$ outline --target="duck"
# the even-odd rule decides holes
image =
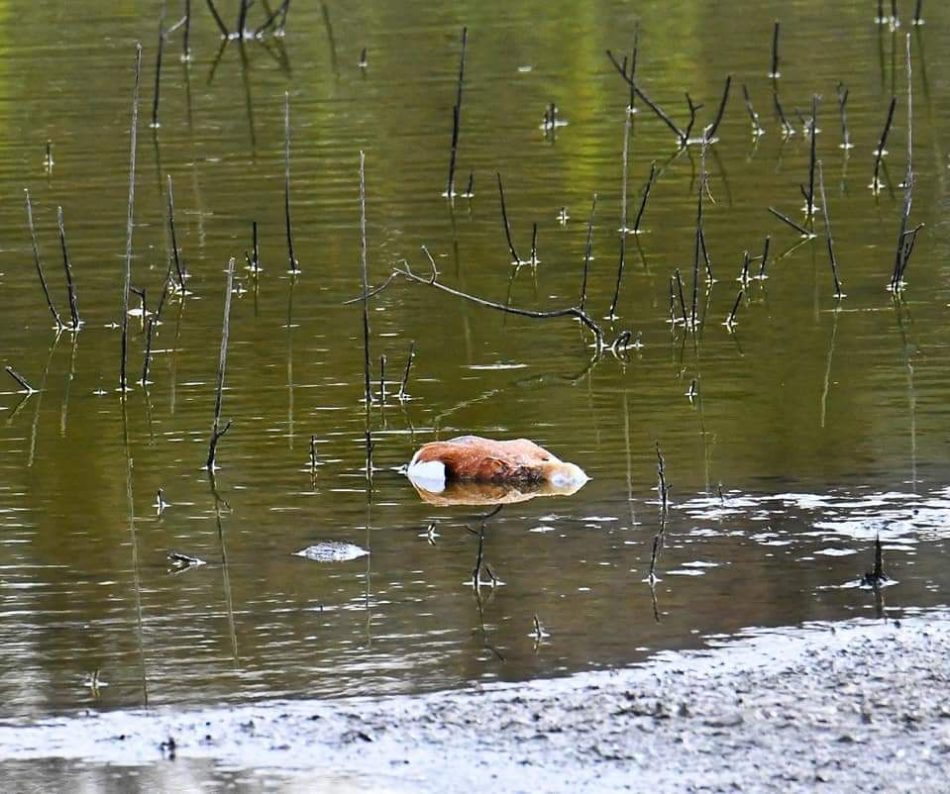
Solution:
[[[432,493],[441,493],[449,484],[459,482],[535,486],[547,484],[556,489],[575,491],[590,479],[578,465],[563,461],[539,445],[527,439],[497,440],[471,435],[465,435],[448,440],[426,443],[415,452],[407,467],[406,473],[412,483]]]

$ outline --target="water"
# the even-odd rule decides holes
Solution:
[[[93,15],[53,3],[34,3],[0,49],[4,118],[0,336],[4,359],[40,391],[24,400],[10,378],[0,394],[0,696],[6,717],[39,716],[78,709],[423,691],[490,679],[515,680],[628,663],[743,629],[946,605],[948,515],[947,234],[948,10],[928,3],[926,27],[913,31],[915,184],[912,223],[924,222],[899,306],[886,291],[901,211],[906,130],[904,32],[877,27],[866,3],[818,12],[814,3],[754,4],[734,14],[710,6],[641,9],[640,77],[649,94],[685,125],[684,89],[711,119],[727,72],[734,75],[732,98],[708,162],[705,233],[716,277],[701,333],[688,336],[668,324],[668,282],[677,267],[690,281],[700,149],[677,154],[671,132],[640,103],[629,148],[631,221],[652,160],[660,170],[638,238],[629,237],[618,321],[602,320],[613,296],[617,259],[625,89],[603,52],[629,49],[637,16],[626,4],[518,6],[487,4],[294,4],[284,40],[228,46],[216,62],[217,34],[204,9],[196,10],[191,65],[180,64],[178,33],[166,48],[158,130],[150,129],[156,19],[102,3]],[[482,508],[424,504],[398,469],[422,442],[464,433],[533,438],[593,477],[578,494],[509,504],[486,524],[485,559],[503,584],[476,597],[470,586]],[[577,301],[592,195],[597,207],[588,308],[610,339],[623,329],[642,336],[642,348],[592,361],[591,339],[574,320],[509,317],[417,284],[396,282],[371,303],[373,378],[385,353],[388,400],[370,408],[374,472],[367,484],[360,309],[343,301],[359,294],[358,151],[366,151],[369,279],[377,285],[402,261],[427,275],[426,244],[446,285],[523,308],[560,309]],[[193,295],[168,300],[155,340],[150,386],[118,398],[117,382],[134,40],[145,42],[132,283],[156,305],[170,248],[164,220],[166,174],[174,179],[177,230]],[[793,108],[808,114],[813,93],[821,94],[818,143],[846,297],[837,309],[823,238],[803,243],[765,210],[771,204],[799,221],[810,148]],[[21,195],[30,187],[46,272],[61,312],[67,312],[55,227],[56,206],[63,207],[84,328],[55,337],[33,267]],[[234,424],[220,444],[215,482],[202,470],[212,419],[227,260],[239,260],[222,416]],[[470,25],[457,182],[475,173],[475,198],[444,200],[461,25]],[[303,273],[288,277],[283,225],[283,92],[291,99],[293,240]],[[731,334],[721,324],[734,302],[743,250],[759,255],[766,234],[773,235],[768,280],[750,285]],[[660,444],[673,499],[653,593],[645,581],[659,520],[655,445]],[[539,267],[512,269],[499,213],[495,172],[502,173],[516,248],[526,257],[533,223],[539,224]],[[797,134],[783,142],[771,106],[769,39],[774,18],[782,19],[780,96]],[[900,97],[880,196],[866,188],[891,92]],[[878,531],[893,585],[876,595],[854,586],[871,564]],[[323,564],[296,554],[324,540],[366,548],[370,556]],[[835,96],[838,80],[847,86],[852,151],[841,151]],[[242,267],[255,219],[261,230],[263,272],[255,280]],[[755,143],[740,99],[745,82],[768,133]],[[411,339],[417,349],[405,404],[394,399]],[[140,377],[144,331],[133,318],[129,373]],[[550,101],[568,123],[547,136],[538,126]],[[179,570],[166,557],[172,550],[208,563]],[[54,167],[43,171],[45,140],[53,141]],[[535,642],[534,616],[550,636]],[[310,475],[310,436],[320,465]],[[169,506],[153,507],[160,487]]]

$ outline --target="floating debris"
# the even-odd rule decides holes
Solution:
[[[294,554],[316,562],[345,562],[366,556],[371,552],[354,544],[338,541],[321,541],[294,553]]]
[[[205,561],[197,557],[174,551],[169,551],[166,558],[171,562],[173,572],[180,572],[195,567],[201,566],[207,564]]]

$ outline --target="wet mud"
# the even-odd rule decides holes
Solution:
[[[487,786],[496,791],[814,791],[945,791],[950,767],[950,613],[940,611],[899,619],[823,624],[740,637],[703,651],[663,654],[643,666],[515,685],[495,685],[419,696],[266,702],[236,707],[88,713],[37,722],[0,725],[0,754],[21,774],[42,774],[67,760],[114,766],[175,767],[203,760],[223,769],[251,769],[312,786],[324,780],[333,790],[462,792]]]

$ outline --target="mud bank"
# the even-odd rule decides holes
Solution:
[[[230,708],[89,714],[34,723],[0,725],[0,760],[57,764],[65,759],[124,766],[173,764],[201,758],[231,769],[266,769],[318,788],[322,779],[334,790],[464,792],[487,787],[495,791],[813,791],[887,791],[944,792],[950,775],[950,613],[941,612],[895,621],[856,621],[746,637],[708,651],[663,655],[643,667],[512,686],[496,686],[421,696],[262,703]]]

